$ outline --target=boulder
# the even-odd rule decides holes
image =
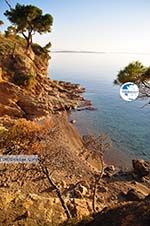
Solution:
[[[150,194],[146,196],[145,199],[146,200],[150,201]]]
[[[144,200],[146,201],[136,202],[128,202],[124,204],[116,205],[111,208],[104,208],[103,211],[100,212],[95,215],[94,217],[95,218],[88,221],[87,222],[83,221],[80,223],[76,225],[81,226],[126,226],[149,226],[150,224],[150,208],[149,201]]]
[[[107,177],[111,177],[115,172],[116,169],[115,168],[113,165],[112,165],[105,167],[104,172],[104,174],[103,175]]]
[[[128,201],[137,201],[144,200],[145,196],[144,194],[134,189],[131,189],[127,192],[126,197]]]
[[[48,112],[46,111],[47,109],[46,110],[46,105],[39,104],[35,99],[28,96],[22,96],[17,103],[17,104],[22,110],[25,114],[27,116],[34,116],[39,117],[48,115]]]
[[[0,117],[7,115],[7,116],[18,117],[20,118],[24,116],[24,111],[23,113],[22,109],[20,109],[16,106],[11,107],[11,106],[4,105],[0,103]]]
[[[133,166],[134,172],[138,177],[142,177],[147,176],[150,174],[150,162],[143,160],[132,160],[132,164]]]
[[[78,186],[78,190],[80,191],[83,196],[85,196],[88,191],[86,187],[80,184]]]
[[[74,192],[75,196],[75,198],[82,198],[87,194],[88,190],[86,187],[80,184],[76,187],[76,188]]]

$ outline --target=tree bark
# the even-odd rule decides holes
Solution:
[[[30,31],[28,34],[28,36],[23,33],[25,32],[22,32],[22,34],[25,39],[27,43],[26,48],[27,50],[31,47],[32,43],[32,35]]]
[[[104,165],[103,156],[101,156],[101,162],[102,168],[100,174],[95,176],[95,180],[93,192],[92,207],[94,213],[96,213],[97,212],[96,207],[96,200],[97,188],[98,184],[102,177],[104,172]]]
[[[42,170],[43,172],[46,176],[50,184],[55,190],[58,197],[64,210],[67,217],[67,219],[71,219],[72,217],[70,212],[63,198],[60,190],[57,186],[53,181],[49,174],[48,170],[46,166],[42,166]]]

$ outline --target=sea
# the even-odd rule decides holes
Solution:
[[[92,101],[93,107],[98,110],[92,111],[87,110],[81,111],[72,111],[71,118],[76,120],[76,126],[82,135],[87,134],[94,134],[97,136],[104,133],[110,137],[114,153],[121,153],[119,154],[114,154],[121,157],[119,161],[127,160],[126,155],[130,158],[135,158],[150,160],[150,106],[148,99],[140,99],[130,102],[124,101],[120,96],[120,88],[118,85],[114,85],[113,82],[116,77],[118,72],[131,62],[139,61],[146,66],[150,66],[150,54],[138,53],[112,53],[68,52],[58,52],[54,53],[50,53],[52,57],[49,65],[49,76],[54,79],[69,81],[75,83],[77,83],[86,88],[86,92],[83,94],[85,98]],[[110,161],[113,157],[108,153],[108,158]]]

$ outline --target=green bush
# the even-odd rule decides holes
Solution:
[[[39,56],[44,55],[48,55],[49,49],[51,47],[51,43],[49,43],[44,47],[42,47],[36,43],[35,43],[33,44],[32,45],[32,49],[35,54],[35,55]]]
[[[140,81],[147,68],[143,66],[140,62],[136,61],[137,62],[133,62],[129,64],[122,70],[120,70],[119,74],[118,72],[117,78],[114,82],[114,84],[121,84],[127,82],[136,82]]]
[[[35,54],[35,55],[39,56],[43,54],[44,52],[42,47],[36,43],[32,44],[32,49]]]
[[[20,72],[15,72],[14,74],[13,81],[15,84],[20,86],[21,85],[30,86],[33,82],[35,78],[35,77],[34,75],[30,73]]]

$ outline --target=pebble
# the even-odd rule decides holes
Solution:
[[[71,120],[70,123],[75,124],[76,122],[76,120]]]

